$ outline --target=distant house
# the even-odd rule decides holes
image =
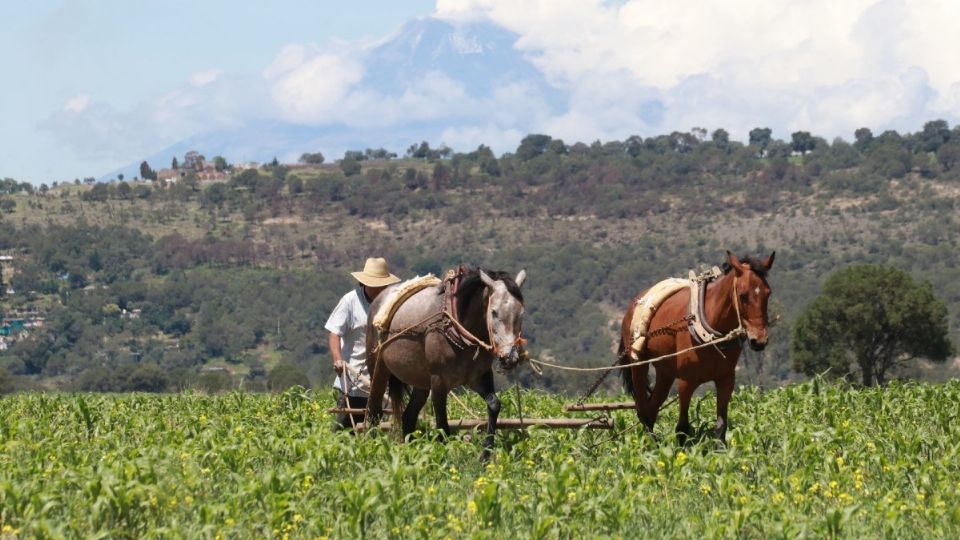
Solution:
[[[223,180],[227,178],[228,174],[222,171],[218,171],[211,167],[207,167],[202,171],[196,173],[197,178],[202,181]]]
[[[234,170],[240,170],[257,169],[261,166],[258,162],[252,161],[242,162],[234,165]]]
[[[157,176],[158,181],[176,182],[186,174],[180,169],[173,169],[167,168],[158,171]]]

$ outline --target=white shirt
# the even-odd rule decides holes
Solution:
[[[359,397],[367,397],[369,393],[370,378],[366,363],[366,329],[369,304],[361,286],[345,294],[331,313],[325,325],[327,330],[341,337],[341,357],[347,365],[346,376],[350,396]],[[342,382],[343,376],[338,374],[332,386],[343,392]]]

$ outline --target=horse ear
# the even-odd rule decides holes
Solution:
[[[514,281],[515,281],[516,284],[518,288],[522,286],[525,281],[527,277],[527,275],[525,269],[522,269],[517,275]]]
[[[734,270],[737,276],[741,275],[743,271],[742,264],[736,256],[731,252],[727,249],[728,262]]]
[[[774,250],[767,258],[760,262],[768,272],[771,268],[774,261],[775,256],[775,252]]]
[[[481,279],[487,287],[494,288],[494,284],[495,284],[494,280],[489,277],[483,270],[479,270],[479,274]]]

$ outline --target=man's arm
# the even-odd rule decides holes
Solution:
[[[335,371],[340,375],[344,369],[344,364],[341,353],[341,337],[333,332],[329,333],[328,343],[333,360],[333,364]]]

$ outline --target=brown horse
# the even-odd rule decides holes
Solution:
[[[650,320],[645,349],[638,355],[641,361],[685,351],[653,363],[656,373],[652,394],[648,395],[648,363],[621,370],[626,388],[633,394],[638,416],[651,433],[660,409],[675,380],[679,379],[678,389],[680,413],[676,429],[679,440],[682,444],[690,433],[688,411],[692,395],[697,387],[710,380],[716,384],[717,414],[715,435],[722,443],[726,439],[728,405],[735,385],[735,370],[742,348],[742,338],[687,351],[699,343],[687,329],[690,288],[684,288],[673,294],[662,303]],[[718,333],[725,335],[741,327],[751,348],[760,351],[767,344],[767,305],[771,290],[765,278],[774,261],[774,253],[762,261],[747,257],[741,260],[728,251],[723,275],[706,284],[704,304],[705,322]],[[622,323],[619,356],[621,365],[631,363],[629,347],[632,343],[631,325],[636,303],[644,296],[646,290],[631,302]]]
[[[447,395],[452,390],[465,384],[483,397],[487,405],[487,433],[483,443],[483,458],[488,457],[493,445],[497,419],[501,405],[495,391],[492,367],[495,359],[506,369],[514,368],[523,357],[521,332],[523,309],[523,299],[520,289],[527,275],[522,269],[515,279],[502,272],[488,272],[463,267],[453,299],[454,307],[445,306],[444,288],[452,285],[448,280],[439,286],[424,289],[409,297],[397,310],[384,337],[372,324],[390,290],[383,292],[370,306],[367,331],[367,363],[372,377],[367,417],[375,422],[382,414],[382,398],[385,388],[389,386],[395,424],[401,424],[404,437],[414,431],[419,414],[428,396],[432,397],[437,427],[448,436],[450,432],[447,415]],[[451,316],[467,331],[456,329]],[[408,392],[409,402],[404,409],[402,402]]]

